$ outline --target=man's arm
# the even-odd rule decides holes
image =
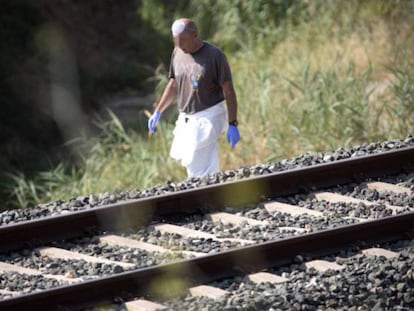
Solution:
[[[233,149],[237,143],[240,139],[240,135],[239,131],[237,127],[237,111],[238,107],[237,98],[233,85],[231,81],[225,81],[222,86],[227,105],[229,121],[229,124],[227,132],[227,140]]]
[[[159,111],[161,113],[167,108],[171,105],[177,94],[176,83],[174,78],[170,78],[170,79],[167,85],[164,90],[160,100],[155,108],[155,111]]]
[[[160,118],[161,114],[173,101],[177,93],[176,88],[176,84],[175,79],[171,78],[168,83],[164,90],[160,100],[156,106],[154,111],[152,115],[149,119],[148,122],[148,127],[150,135],[155,133],[155,129]]]
[[[229,122],[236,121],[237,121],[238,106],[236,93],[235,92],[232,81],[224,81],[222,85],[223,92],[226,100],[227,105]]]

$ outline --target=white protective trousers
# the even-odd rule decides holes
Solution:
[[[173,134],[174,136],[170,152],[170,156],[174,159],[180,161],[182,165],[186,167],[188,177],[202,177],[220,171],[218,154],[217,141],[221,134],[227,129],[228,121],[227,110],[223,101],[211,107],[191,115],[183,113],[179,114]]]

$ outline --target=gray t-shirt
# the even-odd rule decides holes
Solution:
[[[231,81],[232,77],[230,68],[226,58],[222,51],[217,47],[205,41],[203,45],[197,52],[192,54],[188,53],[184,53],[181,49],[175,48],[172,54],[171,59],[169,73],[169,78],[175,78],[177,85],[177,101],[179,111],[191,114],[208,108],[224,100],[224,96],[221,86],[225,81]]]

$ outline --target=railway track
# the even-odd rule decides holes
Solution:
[[[198,290],[214,297],[226,295],[225,290],[204,285],[221,279],[242,276],[269,281],[281,276],[267,271],[296,263],[334,267],[325,261],[314,261],[322,256],[350,249],[365,247],[367,253],[376,251],[368,248],[385,242],[410,239],[414,225],[413,187],[410,183],[414,169],[414,146],[392,151],[264,175],[247,179],[135,200],[49,217],[0,226],[0,266],[6,278],[17,279],[27,275],[36,276],[47,289],[29,287],[25,289],[0,288],[0,309],[20,310],[26,308],[52,309],[58,307],[77,308],[117,301],[121,309],[140,305],[149,308],[154,305],[148,299],[164,301],[166,295],[189,289],[196,295]],[[396,185],[392,176],[404,175],[406,186]],[[110,248],[115,245],[116,251]],[[73,268],[75,262],[78,268]]]

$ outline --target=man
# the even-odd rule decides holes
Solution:
[[[171,59],[169,71],[169,81],[162,94],[161,98],[148,122],[149,132],[153,134],[162,112],[177,98],[179,114],[174,131],[174,137],[170,152],[171,157],[180,161],[187,170],[188,177],[202,177],[208,174],[215,173],[220,170],[217,143],[219,137],[227,128],[227,139],[233,149],[240,139],[240,135],[237,126],[237,98],[232,82],[231,70],[225,56],[220,49],[213,45],[200,39],[196,25],[189,18],[183,18],[175,21],[171,28],[175,46]]]

